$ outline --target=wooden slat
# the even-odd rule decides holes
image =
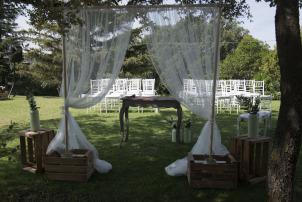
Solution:
[[[248,180],[256,177],[260,177],[265,176],[267,172],[268,156],[269,148],[271,144],[271,138],[267,137],[259,137],[251,138],[239,136],[232,139],[232,152],[239,162],[239,175],[241,180]]]
[[[28,157],[28,161],[30,162],[34,162],[34,157],[33,154],[34,156],[33,147],[33,142],[32,138],[27,138],[27,143]]]
[[[266,176],[267,174],[268,163],[269,153],[271,145],[271,143],[269,142],[267,142],[263,144],[263,164],[260,175],[262,176]]]
[[[45,162],[47,162],[47,164],[52,164],[57,165],[55,164],[62,165],[86,165],[87,163],[87,158],[64,158],[58,157],[46,156],[45,158]]]
[[[26,147],[25,138],[24,136],[20,136],[20,143],[21,157],[21,163],[24,164],[27,162],[26,153]]]
[[[238,173],[238,164],[236,160],[232,157],[225,156],[221,156],[217,157],[221,160],[223,159],[229,162],[233,162],[235,163],[211,164],[197,163],[193,161],[197,159],[202,160],[207,158],[207,156],[201,155],[193,155],[193,160],[191,155],[189,153],[188,157],[189,161],[188,162],[188,171],[187,175],[188,181],[193,188],[220,188],[229,189],[237,187]]]
[[[255,152],[255,175],[256,177],[261,176],[261,170],[263,165],[262,163],[264,159],[263,160],[262,151],[263,143],[258,143],[256,144],[255,145],[255,149],[256,147]]]
[[[37,172],[43,172],[43,166],[42,151],[42,137],[41,135],[37,135],[34,139],[35,141],[35,148],[36,160],[37,168]]]
[[[90,175],[89,177],[88,174],[78,174],[62,173],[55,173],[47,172],[45,173],[47,177],[47,178],[51,180],[66,181],[70,181],[85,182],[89,179]]]
[[[84,173],[84,174],[88,172],[91,168],[91,165],[89,168],[89,165],[83,166],[75,166],[61,165],[57,165],[45,164],[45,171],[48,172],[71,173]]]

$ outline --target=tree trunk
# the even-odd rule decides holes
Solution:
[[[275,20],[277,47],[281,77],[281,103],[277,125],[277,127],[273,139],[273,146],[268,171],[268,202],[293,201],[295,171],[300,149],[301,142],[302,112],[302,51],[300,34],[298,0],[276,0],[277,6]]]

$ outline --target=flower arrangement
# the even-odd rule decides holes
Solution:
[[[26,98],[27,98],[29,104],[30,110],[30,127],[31,131],[38,131],[40,128],[40,121],[38,108],[34,97],[33,94],[29,93]]]
[[[26,98],[28,101],[30,108],[31,111],[35,111],[38,110],[39,106],[38,108],[34,97],[33,94],[30,94],[26,96]]]
[[[166,121],[171,125],[172,129],[171,134],[172,142],[176,142],[176,135],[177,125],[177,121],[172,118],[174,117],[169,117],[171,118]]]
[[[237,99],[241,106],[242,106],[246,109],[248,113],[253,114],[257,114],[259,110],[259,106],[261,101],[259,96],[257,96],[257,97],[253,99],[252,97],[236,96]]]
[[[174,128],[175,130],[177,127],[177,120],[173,119],[173,117],[169,117],[171,118],[166,121],[171,125],[172,129]]]
[[[183,121],[183,123],[185,128],[191,128],[192,124],[191,118],[190,120],[189,118]]]

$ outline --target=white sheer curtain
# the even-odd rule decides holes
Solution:
[[[86,108],[94,105],[103,99],[113,84],[115,79],[120,71],[129,42],[133,21],[133,14],[129,13],[126,9],[84,9],[79,12],[79,17],[83,23],[71,27],[66,37],[66,50],[67,72],[67,97],[65,105],[65,109],[72,108]],[[93,151],[95,163],[95,168],[98,172],[105,173],[112,169],[111,164],[105,161],[99,159],[98,153],[94,146],[88,141],[75,120],[70,113],[66,109],[68,119],[69,149],[89,149]],[[48,153],[55,151],[63,153],[65,148],[64,139],[64,120],[62,120],[56,136],[49,146],[47,152]],[[91,95],[90,79],[104,79],[109,80],[104,89],[97,94]]]
[[[214,48],[218,42],[216,38],[218,18],[218,8],[209,7],[203,8],[173,8],[159,9],[148,13],[151,27],[151,32],[149,36],[148,48],[154,65],[161,79],[174,97],[194,113],[208,121],[203,128],[197,142],[192,149],[192,154],[210,154],[210,133],[211,125],[209,121],[211,117],[212,99],[213,92],[212,87],[214,75],[216,53]],[[182,175],[186,175],[187,169],[187,161],[184,157],[183,159],[178,160],[166,167],[166,173],[173,176]],[[214,131],[213,154],[224,155],[228,153],[227,149],[221,144],[221,138],[219,130],[215,122]]]

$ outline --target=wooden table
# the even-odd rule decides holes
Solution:
[[[122,102],[122,106],[120,112],[120,131],[123,138],[123,141],[128,141],[129,131],[129,117],[128,115],[129,107],[138,107],[136,106],[144,107],[151,106],[159,108],[175,108],[177,111],[178,121],[177,119],[176,138],[176,142],[180,144],[180,130],[182,119],[182,111],[181,104],[175,99],[171,97],[167,97],[155,96],[150,97],[130,96],[131,97],[127,97],[121,98]],[[124,118],[125,117],[126,126],[126,130],[125,132],[124,125]],[[126,136],[125,134],[126,131]]]

